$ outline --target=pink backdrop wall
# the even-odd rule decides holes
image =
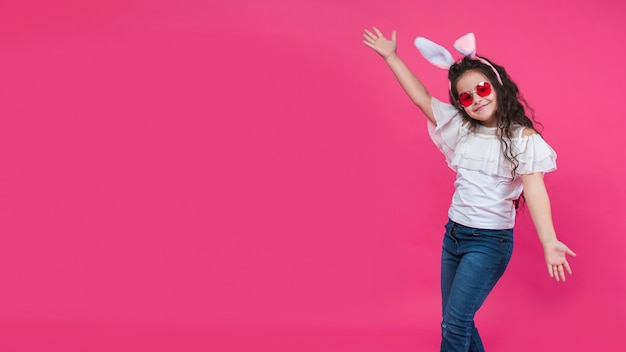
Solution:
[[[544,125],[544,136],[558,152],[558,171],[547,176],[558,234],[579,256],[571,262],[575,274],[563,285],[549,280],[528,212],[519,215],[514,256],[509,269],[477,317],[487,347],[494,351],[625,351],[626,313],[624,187],[626,49],[622,42],[626,6],[620,1],[532,1],[520,2],[273,0],[185,1],[60,1],[3,2],[0,7],[0,349],[4,351],[432,351],[438,349],[440,312],[438,282],[440,245],[454,176],[428,138],[423,115],[411,105],[380,58],[360,42],[363,29],[376,25],[387,34],[397,28],[399,53],[438,98],[446,98],[445,72],[428,65],[411,45],[416,35],[426,36],[450,48],[454,39],[470,30],[476,33],[480,53],[507,67]]]

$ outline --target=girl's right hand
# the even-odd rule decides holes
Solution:
[[[565,271],[571,275],[572,275],[572,271],[566,257],[569,256],[575,257],[576,255],[568,246],[557,240],[555,240],[544,244],[544,255],[550,277],[555,279],[557,281],[565,281]]]
[[[388,58],[396,52],[396,30],[392,31],[391,40],[386,39],[382,33],[375,27],[373,27],[374,33],[366,29],[363,34],[364,39],[363,43],[376,51],[381,56],[386,59]]]

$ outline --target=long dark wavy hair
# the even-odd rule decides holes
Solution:
[[[502,86],[492,68],[479,60],[467,56],[451,66],[448,73],[448,77],[450,82],[450,101],[460,112],[462,116],[469,124],[470,131],[476,128],[482,123],[471,118],[465,111],[458,101],[458,92],[456,86],[459,79],[466,72],[471,70],[480,72],[488,78],[491,83],[492,89],[495,89],[496,93],[497,108],[495,113],[497,128],[497,134],[501,144],[503,157],[512,164],[511,181],[515,178],[517,169],[519,165],[516,152],[512,147],[512,126],[516,124],[535,129],[535,124],[542,125],[535,121],[534,111],[528,104],[520,92],[516,84],[512,81],[504,68],[482,57],[481,58],[489,62],[498,72],[502,80]]]

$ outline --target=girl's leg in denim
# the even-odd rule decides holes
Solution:
[[[441,279],[443,314],[441,351],[484,352],[483,345],[474,323],[474,316],[505,270],[512,252],[512,230],[481,230],[469,228],[450,222],[446,227],[442,255],[442,266]]]

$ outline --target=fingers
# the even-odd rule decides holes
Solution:
[[[552,265],[549,270],[550,274],[550,277],[555,279],[557,282],[561,281],[565,281],[565,277],[563,267],[562,265]]]
[[[577,255],[562,242],[557,241],[546,248],[545,256],[548,267],[549,276],[557,281],[566,281],[566,273],[572,276],[572,270],[567,260],[567,255],[574,257]]]
[[[367,29],[364,30],[365,33],[362,35],[367,39],[365,40],[370,40],[375,41],[380,38],[385,39],[384,35],[383,34],[377,27],[373,27],[373,29],[375,33],[373,33]],[[392,40],[395,41],[396,39],[396,33],[395,29],[392,33]]]
[[[372,49],[384,58],[386,59],[395,53],[396,47],[396,41],[391,41],[384,37],[384,36],[377,27],[373,27],[373,32],[372,30],[364,29],[363,36],[364,40],[363,43]]]
[[[375,36],[371,32],[366,29],[364,34],[363,32],[363,36],[365,40],[362,42],[369,47],[373,49],[375,49],[375,45],[374,44],[376,40]]]
[[[561,265],[557,266],[558,273],[561,280],[561,281],[565,282],[566,280],[564,271],[563,266],[564,265]],[[559,281],[558,278],[557,281]]]
[[[568,262],[564,262],[563,264],[555,265],[548,265],[548,269],[550,277],[554,279],[558,282],[558,281],[562,281],[564,282],[566,281],[566,277],[565,272],[570,273],[568,274],[572,275],[572,271],[570,266]]]
[[[550,265],[548,265],[548,271],[551,278],[554,278],[554,266]]]
[[[557,282],[560,281],[560,276],[558,268],[558,266],[552,266],[552,275],[551,275]]]
[[[563,266],[570,275],[572,275],[572,271],[570,266],[568,262],[565,262],[563,265]]]

